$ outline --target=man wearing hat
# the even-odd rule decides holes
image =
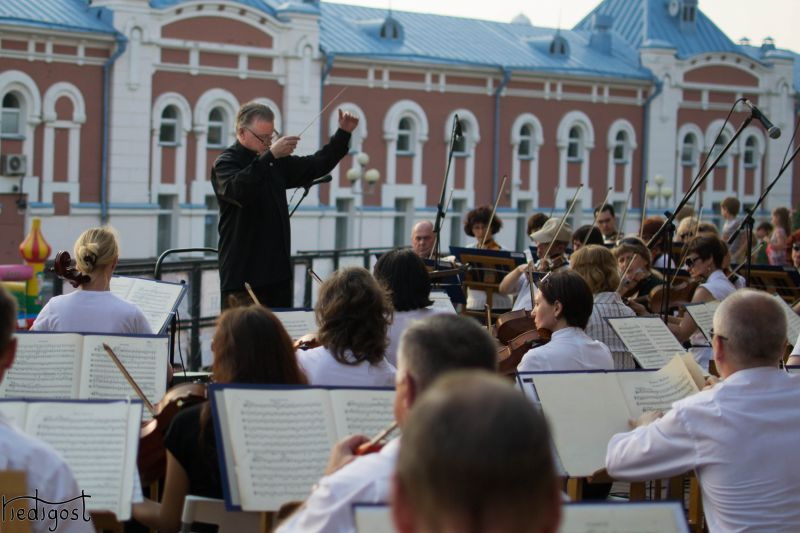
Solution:
[[[534,265],[530,263],[521,265],[506,275],[499,285],[499,291],[505,294],[516,294],[516,296],[512,310],[525,309],[533,309],[533,303],[531,297],[531,292],[525,272],[530,268],[535,272],[552,272],[569,269],[569,264],[565,252],[573,231],[567,223],[561,224],[561,218],[550,218],[545,222],[544,226],[530,235],[536,244],[537,259]]]

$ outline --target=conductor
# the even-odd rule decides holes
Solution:
[[[248,281],[260,302],[269,307],[291,307],[293,302],[289,214],[285,191],[290,188],[310,186],[313,180],[330,172],[347,153],[351,134],[360,121],[353,114],[339,110],[338,129],[329,143],[312,155],[301,157],[292,155],[300,138],[296,136],[280,137],[274,126],[274,115],[270,107],[252,101],[240,107],[236,119],[236,142],[223,151],[213,165],[211,180],[220,207],[219,232],[219,266],[222,308],[251,304],[251,300],[244,287]]]

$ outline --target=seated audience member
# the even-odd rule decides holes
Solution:
[[[419,258],[424,259],[431,258],[435,239],[433,224],[429,220],[417,222],[413,227],[411,237],[411,246],[413,251]]]
[[[722,230],[721,237],[726,244],[741,224],[743,218],[739,216],[741,204],[738,198],[734,197],[725,197],[720,204],[720,212],[721,216],[724,221]],[[729,245],[729,250],[733,261],[737,263],[742,261],[746,253],[746,245],[745,232],[740,232],[732,244]]]
[[[603,245],[604,241],[603,236],[599,229],[595,226],[589,225],[584,225],[574,231],[571,237],[572,249],[573,253],[583,246],[585,240],[587,245],[589,244]]]
[[[465,218],[464,230],[467,235],[475,238],[475,242],[468,245],[469,248],[496,250],[503,250],[502,246],[494,240],[494,236],[502,227],[502,220],[495,215],[492,219],[492,209],[488,206],[481,206],[470,211]],[[487,303],[485,291],[468,288],[467,293],[467,309],[483,311]],[[500,312],[510,309],[512,304],[510,298],[503,293],[497,292],[492,295],[491,310]],[[491,227],[488,226],[491,218]]]
[[[315,310],[318,331],[316,337],[320,347],[297,351],[298,360],[311,385],[344,386],[390,386],[394,385],[395,367],[386,360],[385,355],[388,344],[387,333],[392,314],[391,302],[386,292],[367,270],[359,267],[352,267],[336,270],[320,287]]]
[[[797,503],[800,490],[800,464],[790,451],[800,449],[800,409],[800,378],[777,368],[785,349],[786,318],[781,306],[767,293],[744,289],[726,298],[716,310],[713,321],[714,335],[712,343],[716,366],[723,380],[711,388],[674,403],[671,410],[660,418],[660,413],[648,413],[630,424],[637,427],[632,431],[614,435],[608,444],[606,462],[607,471],[614,479],[632,481],[666,478],[694,470],[701,487],[704,514],[710,531],[800,532],[800,507]]]
[[[172,420],[164,439],[167,458],[166,476],[160,503],[149,500],[133,505],[133,517],[142,524],[161,531],[179,531],[184,500],[187,494],[220,499],[223,495],[218,458],[209,401],[180,410]],[[212,343],[214,382],[219,383],[236,383],[304,385],[307,381],[297,362],[291,339],[276,316],[264,306],[254,306],[229,308],[219,317]]]
[[[605,203],[595,208],[594,213],[594,224],[602,233],[605,244],[615,244],[619,236],[619,232],[617,225],[614,208],[611,204]]]
[[[591,289],[584,279],[577,273],[570,270],[552,273],[541,280],[538,285],[534,315],[537,328],[544,328],[553,332],[549,343],[532,349],[525,354],[517,368],[520,371],[614,369],[614,363],[609,348],[601,342],[590,338],[585,330],[593,311],[593,297]]]
[[[573,254],[571,258],[571,269],[580,274],[589,286],[594,297],[593,311],[584,332],[591,338],[600,341],[608,347],[611,352],[614,363],[616,369],[636,368],[636,363],[631,354],[606,319],[610,318],[633,317],[637,314],[623,302],[617,290],[620,285],[620,277],[612,252],[603,245],[587,245]]]
[[[392,484],[392,515],[396,530],[401,533],[440,532],[548,533],[557,531],[560,520],[560,495],[551,454],[549,431],[544,418],[518,390],[498,377],[475,371],[464,371],[445,376],[425,393],[409,414]]]
[[[408,249],[396,249],[383,254],[374,266],[373,271],[374,276],[384,287],[390,296],[393,307],[393,313],[388,335],[389,343],[386,353],[386,359],[393,365],[397,365],[397,350],[402,332],[415,320],[424,320],[440,312],[427,307],[433,304],[430,299],[431,281],[427,270],[421,259]]]
[[[49,502],[69,502],[82,494],[69,467],[56,450],[44,442],[25,434],[13,423],[0,412],[0,471],[21,471],[26,474],[27,494],[33,496],[37,490],[39,499]],[[13,336],[17,317],[16,302],[0,284],[0,384],[13,364],[16,352],[17,340]],[[68,517],[76,508],[79,515],[78,520],[60,520],[56,521],[47,518],[23,522],[35,533],[44,533],[56,530],[71,533],[94,532],[94,527],[88,515],[84,516],[82,503],[77,500],[62,506],[53,506],[49,510],[58,513],[68,512]],[[21,508],[11,503],[0,487],[0,495],[4,495],[3,506],[3,522],[8,521],[7,514]],[[27,502],[25,508],[27,513]]]
[[[404,333],[400,342],[394,410],[397,423],[403,429],[408,411],[418,397],[438,377],[458,369],[482,369],[492,372],[496,370],[496,348],[493,340],[484,329],[471,319],[449,314],[439,314],[424,321],[415,321]],[[355,532],[350,505],[355,502],[387,502],[389,495],[390,477],[394,469],[401,438],[390,441],[380,452],[358,457],[353,457],[353,450],[367,440],[367,436],[352,436],[338,443],[333,451],[326,475],[313,490],[304,505],[279,528],[280,533],[294,531],[307,533],[324,531]]]
[[[52,297],[40,312],[30,330],[42,331],[116,333],[125,334],[151,334],[152,330],[143,313],[136,305],[125,301],[110,292],[110,280],[119,260],[119,246],[115,231],[107,226],[85,230],[74,244],[74,256],[77,270],[82,274],[89,276],[90,280],[71,293]]]
[[[527,309],[532,309],[531,291],[526,270],[531,269],[536,272],[555,272],[569,269],[569,262],[565,256],[566,247],[571,237],[571,228],[566,224],[561,225],[561,218],[549,218],[540,230],[530,235],[536,244],[537,260],[534,264],[529,263],[521,265],[504,276],[499,285],[499,289],[502,293],[516,295],[512,310]]]

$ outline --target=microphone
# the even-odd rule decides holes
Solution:
[[[780,128],[774,126],[768,118],[754,105],[746,98],[742,101],[750,110],[753,118],[757,119],[767,131],[770,138],[775,139],[779,138],[781,134]]]
[[[462,127],[459,119],[457,114],[455,115],[454,116],[455,124],[454,139],[456,140],[460,140],[463,136]]]
[[[307,190],[314,186],[319,185],[330,182],[332,181],[332,177],[331,173],[326,175],[315,179],[304,188]]]

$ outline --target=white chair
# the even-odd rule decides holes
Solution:
[[[213,524],[218,526],[218,533],[238,533],[254,531],[259,531],[261,513],[241,511],[227,511],[223,500],[187,495],[184,504],[181,521],[181,533],[191,533],[193,523]]]

